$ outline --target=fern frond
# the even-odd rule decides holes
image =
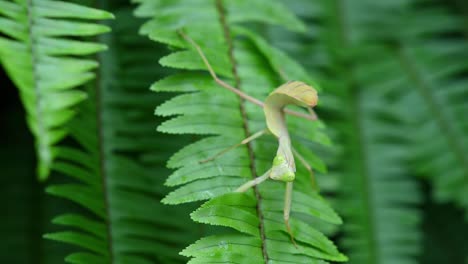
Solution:
[[[393,31],[397,28],[403,28],[398,34],[392,34],[387,38],[392,41],[388,49],[391,53],[386,55],[386,63],[373,68],[374,84],[384,87],[390,95],[401,99],[401,103],[395,109],[415,128],[410,135],[412,146],[409,150],[411,159],[418,174],[425,176],[434,184],[435,199],[441,202],[453,202],[466,210],[468,206],[468,143],[466,139],[468,134],[468,124],[464,116],[468,107],[466,100],[460,100],[468,94],[468,84],[465,76],[468,69],[468,65],[464,60],[460,60],[468,55],[467,50],[468,44],[467,39],[462,37],[448,38],[442,37],[451,34],[461,34],[465,32],[461,17],[454,14],[443,4],[425,0],[413,0],[407,2],[401,16],[400,24],[392,25]],[[412,16],[417,8],[419,16]]]
[[[376,71],[389,62],[381,59],[386,55],[385,49],[374,49],[364,45],[364,41],[369,42],[373,37],[383,39],[387,37],[386,32],[376,32],[369,30],[378,17],[398,13],[399,3],[387,6],[361,1],[361,8],[349,9],[346,5],[332,4],[328,8],[329,30],[334,32],[328,45],[335,45],[339,43],[352,52],[352,56],[331,53],[332,62],[331,69],[334,73],[329,78],[336,79],[336,72],[342,77],[343,82],[327,85],[342,101],[343,108],[342,115],[345,119],[336,127],[346,131],[341,136],[346,147],[342,154],[344,174],[341,180],[341,201],[339,205],[348,224],[344,230],[343,246],[347,248],[352,263],[417,263],[415,257],[419,254],[421,246],[421,235],[418,229],[421,216],[417,206],[422,202],[415,179],[411,178],[409,170],[405,165],[407,158],[405,148],[407,144],[405,134],[404,117],[394,113],[395,106],[388,102],[382,80],[391,80],[388,72]],[[358,14],[371,7],[367,21],[361,21]],[[349,29],[344,25],[355,25]],[[348,70],[344,65],[351,66]]]
[[[345,171],[341,181],[340,197],[338,203],[348,225],[344,227],[345,235],[342,240],[343,247],[345,247],[352,263],[391,263],[395,261],[399,263],[418,263],[416,257],[421,249],[421,234],[418,228],[421,221],[421,214],[418,207],[422,201],[419,188],[415,180],[410,176],[409,171],[404,165],[407,158],[407,152],[402,147],[407,141],[396,142],[395,139],[404,138],[403,124],[395,125],[402,117],[395,116],[392,110],[394,106],[388,103],[377,93],[371,91],[372,87],[367,87],[361,84],[367,91],[354,98],[356,107],[354,122],[343,124],[350,128],[354,126],[354,131],[345,135],[347,147],[342,157],[349,157],[341,163]]]
[[[180,253],[192,259],[188,263],[267,263],[324,263],[324,260],[341,261],[347,260],[325,236],[309,224],[313,221],[322,223],[340,224],[341,220],[326,202],[311,187],[309,176],[300,166],[293,196],[292,219],[293,232],[299,246],[295,249],[286,231],[282,217],[284,185],[278,182],[266,182],[245,194],[231,193],[240,185],[262,173],[271,165],[276,143],[269,139],[259,139],[252,144],[233,150],[212,162],[200,164],[202,160],[264,128],[265,124],[263,112],[258,106],[243,102],[233,94],[217,86],[206,73],[195,73],[187,71],[167,78],[154,84],[151,89],[158,92],[191,92],[177,96],[156,108],[156,114],[166,116],[176,116],[158,127],[158,131],[175,134],[187,134],[210,135],[178,151],[170,160],[168,166],[177,170],[165,181],[168,186],[180,186],[161,200],[167,204],[178,204],[203,200],[210,200],[190,215],[194,221],[212,225],[229,227],[239,232],[232,234],[220,234],[203,238]],[[282,83],[280,73],[286,78],[304,77],[309,80],[304,70],[285,55],[272,47],[254,33],[236,23],[241,20],[277,24],[301,32],[305,26],[276,1],[268,1],[268,5],[263,5],[263,1],[232,1],[196,1],[190,3],[190,7],[183,2],[173,1],[139,1],[140,5],[135,13],[152,19],[142,27],[141,31],[152,39],[184,50],[178,50],[160,60],[162,65],[184,70],[206,70],[205,66],[195,51],[177,33],[177,29],[182,29],[201,46],[217,74],[254,97],[261,99]],[[289,118],[289,126],[292,136],[297,140],[320,143],[329,142],[323,131],[323,123],[304,122],[296,118]],[[253,12],[252,6],[263,6]],[[299,70],[295,74],[289,66]],[[316,164],[324,165],[316,158]]]
[[[468,211],[468,121],[464,117],[468,109],[468,101],[461,99],[466,97],[468,93],[468,80],[465,76],[468,71],[468,64],[464,60],[459,59],[468,56],[467,48],[468,42],[466,37],[462,38],[442,39],[441,36],[467,32],[463,26],[462,17],[455,14],[440,4],[431,4],[421,10],[422,14],[407,30],[412,32],[413,42],[408,42],[401,38],[393,51],[396,65],[391,70],[403,76],[403,80],[397,88],[403,98],[401,108],[406,110],[415,105],[421,105],[419,111],[410,111],[406,113],[408,121],[416,127],[423,128],[415,130],[412,139],[412,159],[419,174],[426,176],[434,185],[434,192],[436,200],[440,202],[453,202]],[[431,31],[422,27],[419,22],[433,20],[435,16],[438,24],[433,26]],[[411,2],[415,8],[428,1],[415,0]]]
[[[378,48],[368,43],[382,43],[400,32],[386,28],[394,29],[391,24],[384,24],[397,19],[381,19],[402,14],[407,6],[404,1],[380,2],[362,0],[351,3],[340,1],[324,1],[309,4],[309,9],[298,10],[319,34],[311,34],[303,41],[309,44],[293,48],[292,52],[309,64],[309,68],[317,76],[322,76],[321,83],[328,93],[324,96],[329,104],[323,104],[322,111],[330,117],[330,126],[341,145],[333,167],[329,170],[339,176],[339,184],[334,191],[339,194],[335,205],[340,208],[346,224],[343,229],[342,245],[350,259],[350,263],[415,263],[421,247],[421,234],[418,228],[420,222],[421,214],[417,207],[421,203],[421,199],[417,182],[411,177],[409,169],[406,165],[407,156],[405,150],[409,142],[405,132],[405,117],[394,111],[397,106],[388,99],[389,85],[400,78],[385,71],[389,62],[388,51],[382,47]],[[286,48],[291,46],[297,36],[292,35],[287,43],[284,39],[281,44]],[[285,39],[282,32],[271,32],[272,37]]]
[[[403,46],[394,52],[398,62],[405,75],[405,87],[412,86],[412,90],[403,89],[405,99],[401,109],[406,109],[415,104],[423,106],[420,111],[412,111],[408,118],[414,125],[423,128],[416,131],[413,137],[413,160],[419,173],[423,175],[427,175],[434,185],[435,198],[440,202],[451,201],[468,210],[468,140],[466,140],[468,133],[468,124],[463,117],[468,109],[468,103],[464,100],[458,100],[468,95],[468,79],[457,77],[468,70],[468,64],[457,59],[468,55],[466,51],[467,43],[448,52],[440,52],[439,47],[446,48],[448,43],[433,43],[434,47],[413,47]],[[439,68],[432,64],[436,61],[445,61],[450,67]]]
[[[159,76],[157,61],[146,54],[162,52],[155,49],[153,43],[136,34],[141,22],[133,17],[130,9],[114,9],[118,19],[112,25],[113,33],[99,39],[108,46],[110,50],[98,57],[100,65],[99,82],[88,87],[89,98],[79,107],[80,111],[70,126],[71,136],[75,144],[57,147],[57,159],[52,169],[69,177],[69,181],[48,187],[47,192],[74,202],[85,210],[87,214],[67,213],[56,217],[52,222],[63,227],[63,231],[44,235],[44,237],[78,246],[79,250],[65,258],[68,263],[178,263],[184,258],[176,254],[196,230],[183,208],[173,209],[158,203],[167,191],[162,185],[164,175],[168,173],[163,164],[169,153],[181,146],[169,136],[153,137],[151,131],[154,131],[152,111],[154,102],[165,100],[149,94],[148,87],[153,80]],[[149,67],[156,71],[147,71]]]
[[[108,27],[94,23],[82,22],[77,20],[96,20],[113,18],[112,14],[99,10],[61,1],[19,1],[1,0],[0,5],[0,34],[0,61],[19,90],[21,98],[27,113],[27,119],[29,127],[36,139],[36,149],[39,163],[38,168],[39,178],[43,180],[48,176],[55,154],[54,145],[66,136],[67,132],[65,126],[75,113],[73,106],[87,98],[83,91],[73,89],[94,78],[92,70],[98,66],[96,61],[84,58],[85,55],[93,54],[105,49],[104,45],[84,40],[84,37],[95,36],[109,31]]]

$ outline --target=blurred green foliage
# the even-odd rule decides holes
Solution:
[[[255,0],[193,1],[135,0],[136,5],[123,1],[69,1],[108,12],[91,10],[47,0],[18,1],[0,0],[0,60],[2,64],[0,108],[0,164],[1,174],[0,263],[63,263],[64,258],[71,263],[182,263],[195,256],[191,263],[208,263],[222,260],[240,263],[263,263],[267,255],[278,263],[316,263],[341,258],[333,246],[312,227],[326,234],[349,259],[349,263],[366,264],[412,263],[435,264],[468,263],[468,2],[461,0],[410,0],[384,1],[362,0],[279,1]],[[269,182],[242,199],[230,195],[218,197],[254,174],[246,148],[235,150],[215,163],[217,169],[241,164],[245,170],[227,175],[197,166],[197,161],[245,137],[243,124],[257,130],[264,126],[261,111],[246,103],[247,118],[239,114],[239,100],[212,83],[195,52],[179,51],[190,47],[177,36],[175,29],[182,27],[201,45],[221,76],[236,84],[232,65],[239,72],[241,89],[261,99],[276,86],[291,78],[316,83],[320,89],[320,103],[316,110],[333,144],[328,144],[321,126],[291,119],[290,129],[295,143],[316,169],[322,195],[343,218],[344,224],[337,227],[305,214],[293,213],[300,227],[296,232],[311,231],[311,237],[303,238],[305,251],[297,252],[282,229],[281,187]],[[269,164],[274,145],[273,140],[261,139],[252,144],[259,173]],[[238,230],[196,224],[188,218],[195,205],[165,206],[159,202],[164,196],[167,203],[176,204],[214,198],[190,215],[195,221],[231,227]],[[317,203],[304,177],[298,179],[296,186],[301,193],[310,193],[295,202]],[[173,179],[183,176],[184,185],[168,196],[171,190],[162,185],[171,173],[165,163],[175,153],[168,163]],[[111,13],[115,18],[77,27],[85,18],[111,18]],[[165,102],[156,112],[161,115],[185,114],[168,122],[166,117],[154,117],[153,110]],[[52,168],[51,176],[44,184],[37,180],[37,163],[43,179]],[[161,124],[158,130],[166,132],[191,132],[198,135],[168,135],[154,131]],[[258,221],[265,221],[267,232],[256,234]],[[233,47],[226,46],[226,28],[230,28]],[[220,4],[227,16],[226,24],[219,20]],[[217,137],[201,138],[202,131],[219,133]],[[65,56],[75,59],[66,68],[61,60]],[[238,216],[241,221],[234,223],[220,218]],[[148,91],[151,84],[168,76],[172,76],[151,86],[159,93]],[[68,244],[44,239],[43,234]],[[229,57],[230,47],[234,52],[235,64]],[[194,126],[199,120],[206,121],[205,126]],[[323,213],[330,213],[326,206],[319,205]],[[164,68],[157,63],[162,56],[161,64],[177,69]],[[48,100],[53,102],[51,109],[46,107]],[[299,168],[299,175],[305,175],[303,168]],[[227,120],[230,126],[219,126]],[[39,129],[41,122],[48,125]]]

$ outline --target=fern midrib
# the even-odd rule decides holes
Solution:
[[[111,56],[109,51],[99,53],[95,56],[100,66],[96,71],[95,92],[96,96],[95,100],[96,104],[96,125],[98,141],[99,165],[99,173],[101,177],[103,195],[106,219],[105,217],[107,237],[107,243],[109,254],[109,259],[110,263],[114,263],[114,252],[112,230],[112,222],[108,184],[107,177],[109,177],[108,173],[107,162],[109,158],[106,155],[106,147],[105,132],[104,117],[106,109],[104,103],[103,94],[105,94],[105,88],[109,83],[104,76],[106,76],[103,72],[110,67],[111,63],[107,57]],[[104,44],[108,47],[112,46],[110,34],[107,35],[99,35],[97,38],[100,43]],[[107,6],[104,2],[99,0],[100,4],[99,8],[106,10]],[[103,24],[107,22],[99,22]]]
[[[368,236],[369,247],[370,249],[369,263],[379,263],[378,261],[379,249],[376,243],[376,228],[374,223],[375,219],[373,199],[373,191],[370,184],[372,178],[368,166],[368,154],[366,150],[367,146],[364,134],[363,136],[364,127],[361,108],[361,101],[360,92],[353,91],[357,89],[350,89],[349,98],[351,98],[351,106],[353,115],[352,118],[352,124],[356,132],[356,136],[354,139],[359,150],[359,174],[361,175],[362,195],[364,198],[364,203],[367,208],[365,211],[367,216]],[[349,87],[356,87],[352,83]]]
[[[350,105],[352,115],[351,120],[356,135],[353,139],[359,151],[359,172],[361,179],[363,201],[367,208],[366,215],[368,231],[367,238],[369,245],[369,263],[377,264],[378,260],[379,250],[377,245],[375,236],[376,232],[376,228],[374,224],[375,216],[372,197],[373,197],[373,191],[369,183],[371,179],[368,167],[368,160],[365,137],[363,134],[363,128],[364,126],[361,114],[360,92],[357,85],[354,80],[352,67],[349,67],[349,70],[344,69],[340,63],[340,70],[345,80],[346,86],[348,90],[348,98],[351,98]],[[347,32],[347,24],[345,15],[346,13],[343,0],[337,0],[337,4],[335,6],[335,12],[337,15],[339,36],[343,47],[350,47],[350,41]],[[339,59],[335,58],[335,61],[340,61]]]
[[[36,98],[35,103],[36,114],[37,130],[38,135],[35,137],[38,143],[37,150],[39,152],[44,148],[43,145],[42,139],[47,137],[45,127],[40,117],[43,115],[43,111],[41,103],[41,99],[42,99],[40,87],[38,85],[39,75],[36,68],[37,59],[38,55],[34,43],[35,36],[34,29],[34,23],[33,14],[30,13],[33,8],[33,0],[28,0],[26,10],[27,8],[29,41],[28,46],[31,56],[32,69],[33,81],[33,87]],[[41,162],[41,155],[39,155],[39,162]]]
[[[427,103],[429,110],[437,123],[446,139],[448,144],[464,171],[464,177],[466,182],[468,182],[468,156],[465,155],[465,152],[462,148],[463,142],[459,140],[459,137],[445,115],[443,110],[446,106],[439,105],[432,92],[433,89],[429,83],[424,78],[420,76],[416,67],[409,56],[405,51],[405,46],[401,42],[396,50],[397,56],[403,69],[407,72],[410,80],[415,83],[416,88],[422,97]]]
[[[234,57],[233,45],[233,41],[231,37],[230,31],[226,19],[225,8],[222,0],[216,0],[216,7],[222,27],[224,34],[225,41],[228,45],[229,59],[232,66],[232,71],[235,81],[235,87],[241,90],[241,83],[240,78],[237,71],[237,63]],[[264,217],[262,211],[262,197],[258,188],[258,186],[254,186],[253,188],[255,195],[257,201],[256,208],[257,215],[259,219],[259,230],[261,242],[262,253],[266,264],[269,262],[269,258],[266,246],[266,239],[264,223]],[[239,97],[239,106],[242,117],[244,133],[244,137],[247,138],[251,134],[249,128],[248,123],[248,119],[246,111],[244,106],[245,100]],[[247,146],[250,163],[250,168],[253,179],[257,177],[256,172],[255,157],[251,143],[250,142],[245,145]]]

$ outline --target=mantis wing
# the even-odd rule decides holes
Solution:
[[[278,139],[287,129],[284,118],[283,109],[286,105],[291,104],[306,107],[314,107],[318,101],[317,91],[313,88],[302,82],[296,81],[291,81],[284,84],[277,88],[269,95],[265,101],[265,105],[264,109],[267,125],[269,129]]]

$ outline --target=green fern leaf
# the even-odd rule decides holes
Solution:
[[[369,77],[381,80],[388,78],[390,73],[373,72],[379,64],[358,56],[366,51],[366,57],[373,52],[369,47],[363,47],[361,52],[357,46],[368,36],[363,33],[360,38],[352,39],[353,28],[356,35],[365,31],[358,26],[367,23],[357,20],[359,16],[353,16],[353,11],[342,6],[330,5],[330,30],[334,31],[334,38],[328,44],[344,43],[353,53],[353,60],[349,60],[355,70],[345,69],[341,61],[348,62],[347,55],[330,54],[334,63],[331,67],[345,80],[340,84],[328,84],[342,100],[344,109],[342,115],[348,120],[336,128],[346,128],[342,136],[347,147],[343,152],[342,163],[348,175],[342,176],[341,205],[343,215],[348,224],[342,243],[348,250],[350,260],[354,263],[417,263],[416,257],[420,251],[421,235],[418,229],[421,216],[416,207],[422,202],[417,184],[409,175],[409,171],[405,164],[407,157],[404,148],[407,144],[405,140],[403,125],[398,126],[396,120],[403,124],[404,118],[390,111],[396,107],[387,102],[385,96],[386,89],[381,89],[381,82],[371,82]],[[376,19],[379,15],[390,14],[395,6],[391,5],[388,9],[375,5],[372,17]],[[386,54],[384,49],[377,49],[376,53],[379,59]],[[356,26],[343,34],[345,24]],[[362,9],[373,5],[363,1]],[[342,19],[357,17],[354,23]],[[335,78],[334,74],[328,78]]]
[[[460,17],[451,13],[448,8],[436,5],[425,8],[423,14],[412,21],[412,26],[407,29],[409,35],[413,36],[414,42],[405,42],[403,38],[393,50],[393,59],[396,64],[392,71],[403,76],[399,87],[395,85],[403,99],[401,104],[402,112],[416,104],[421,106],[420,111],[411,111],[407,119],[413,126],[420,127],[411,138],[412,142],[411,157],[418,173],[427,177],[434,185],[434,195],[436,200],[440,202],[453,202],[464,209],[468,217],[468,143],[466,139],[468,134],[468,126],[464,116],[468,108],[468,103],[463,99],[468,92],[468,82],[464,75],[468,69],[466,61],[458,59],[467,56],[468,43],[466,38],[442,40],[437,36],[455,32],[465,32]],[[430,25],[431,29],[425,29],[418,25],[421,21],[432,21],[437,18],[438,23]],[[415,0],[411,2],[415,6],[424,1]]]
[[[84,84],[95,77],[91,70],[97,67],[97,63],[93,60],[71,56],[82,56],[96,53],[105,49],[106,45],[84,41],[74,40],[70,38],[93,36],[110,31],[108,27],[93,23],[80,22],[75,19],[87,20],[113,19],[113,15],[107,12],[70,3],[59,1],[17,1],[1,0],[0,5],[0,32],[4,34],[0,39],[0,61],[19,90],[27,115],[28,124],[36,139],[36,148],[39,162],[38,169],[39,179],[44,180],[48,176],[55,154],[54,145],[68,134],[65,126],[74,114],[73,106],[87,98],[83,91],[72,89]]]
[[[277,2],[268,1],[268,9],[263,1],[228,1],[196,1],[187,6],[184,2],[164,1],[155,2],[139,0],[140,5],[135,14],[151,18],[141,29],[140,33],[147,34],[152,40],[187,50],[178,50],[160,60],[162,65],[186,71],[169,77],[153,84],[151,90],[159,92],[192,92],[180,94],[156,108],[157,115],[174,117],[159,126],[158,131],[174,134],[212,135],[187,146],[175,154],[168,162],[168,167],[176,169],[166,182],[167,186],[179,186],[161,201],[168,204],[179,204],[196,201],[209,200],[190,215],[194,221],[211,225],[227,227],[236,230],[235,234],[220,234],[203,238],[180,253],[192,259],[188,263],[285,263],[326,263],[322,260],[341,261],[347,260],[322,233],[310,225],[310,221],[340,225],[341,220],[326,202],[312,190],[309,177],[304,168],[299,167],[292,207],[293,232],[299,244],[297,249],[291,242],[282,219],[284,185],[277,182],[267,182],[243,194],[231,193],[238,187],[270,167],[276,143],[271,139],[263,138],[246,147],[240,147],[211,162],[200,164],[199,161],[211,156],[224,148],[235,144],[247,136],[266,127],[263,112],[257,106],[243,102],[233,94],[220,88],[206,73],[193,73],[186,70],[207,70],[201,59],[177,33],[176,29],[182,29],[202,47],[217,74],[257,98],[263,98],[283,81],[277,76],[282,70],[279,64],[280,60],[284,60],[288,78],[309,78],[303,69],[283,53],[270,46],[256,34],[238,25],[238,21],[246,22],[251,21],[281,25],[297,31],[304,30],[303,24]],[[323,124],[319,122],[305,122],[297,118],[289,118],[288,123],[292,136],[299,142],[328,144],[329,140],[323,131]],[[324,164],[310,149],[307,155],[324,172]],[[256,12],[252,12],[252,6],[263,6]]]

